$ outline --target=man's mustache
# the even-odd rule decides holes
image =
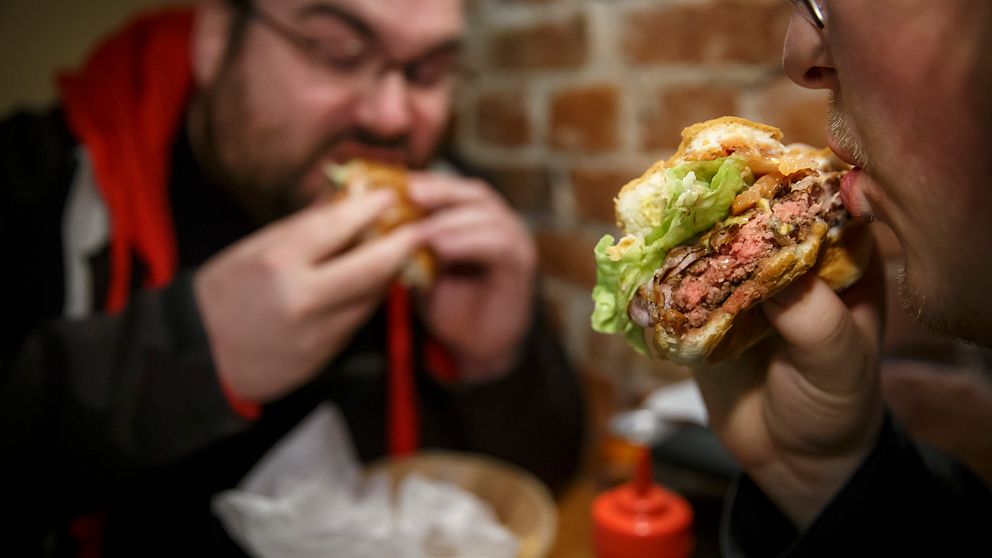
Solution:
[[[856,136],[852,133],[838,104],[835,97],[831,95],[828,113],[828,124],[830,133],[839,147],[850,153],[850,154],[861,169],[868,171],[870,164],[867,151]]]
[[[325,147],[330,150],[334,145],[338,145],[342,143],[355,143],[374,148],[391,150],[396,151],[407,152],[409,145],[409,135],[405,133],[389,137],[383,136],[369,130],[361,129],[354,129],[338,135]]]

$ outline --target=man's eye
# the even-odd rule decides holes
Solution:
[[[435,86],[455,76],[457,65],[457,57],[452,54],[443,54],[441,55],[434,55],[422,60],[416,61],[407,66],[406,76],[409,83],[416,86],[425,87]]]
[[[368,45],[360,39],[354,37],[317,41],[317,54],[324,63],[333,68],[345,71],[358,69],[365,61],[368,56],[369,50]]]

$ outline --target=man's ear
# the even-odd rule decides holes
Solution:
[[[194,80],[199,88],[207,87],[213,82],[222,66],[230,38],[232,22],[234,17],[233,8],[224,0],[204,0],[197,5],[195,13],[191,39],[191,63]]]

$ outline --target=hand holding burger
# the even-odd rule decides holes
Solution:
[[[383,213],[366,237],[376,238],[404,223],[416,220],[424,235],[423,247],[414,252],[399,275],[401,280],[419,291],[419,310],[432,335],[450,350],[463,380],[484,380],[494,378],[510,370],[518,355],[521,343],[530,323],[536,261],[535,247],[524,223],[489,185],[479,180],[439,172],[418,172],[365,160],[355,160],[329,168],[329,176],[344,198],[372,190],[389,189],[395,193],[395,204]]]
[[[782,144],[779,130],[737,118],[721,118],[686,128],[679,151],[624,187],[616,199],[618,222],[627,235],[618,242],[607,236],[597,246],[598,281],[593,325],[601,331],[621,333],[647,353],[695,367],[693,373],[708,410],[709,425],[753,481],[800,530],[807,526],[845,483],[873,445],[883,417],[877,365],[882,335],[883,274],[865,226],[852,219],[840,202],[837,189],[846,169],[827,151]],[[756,345],[773,327],[778,336]]]

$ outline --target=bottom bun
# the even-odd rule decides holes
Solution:
[[[802,243],[780,249],[763,262],[752,278],[741,283],[732,296],[743,296],[745,300],[739,311],[731,313],[721,308],[713,311],[706,323],[679,336],[673,336],[660,325],[645,329],[645,341],[652,356],[667,359],[684,365],[693,366],[737,357],[769,334],[773,330],[758,303],[773,296],[804,274],[812,270],[832,288],[838,291],[848,287],[860,279],[869,262],[873,248],[873,240],[868,225],[849,221],[844,227],[829,228],[821,220]]]

